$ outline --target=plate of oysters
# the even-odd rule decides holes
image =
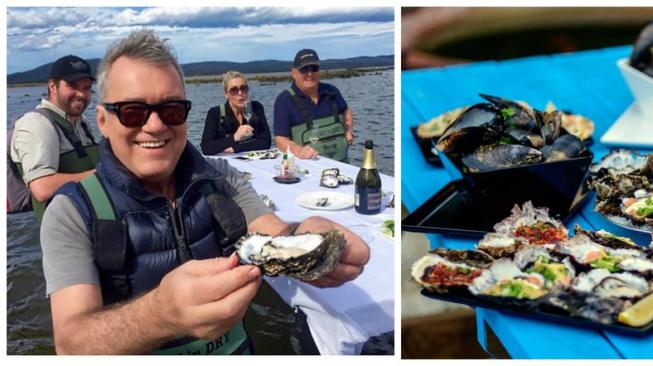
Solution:
[[[276,157],[280,155],[280,151],[276,148],[270,148],[272,149],[265,150],[251,151],[246,153],[242,155],[237,156],[234,158],[250,161],[255,160],[259,160],[276,159]]]
[[[297,204],[305,208],[313,210],[339,210],[346,209],[354,205],[354,198],[352,195],[339,192],[317,191],[312,192],[307,192],[299,195],[296,199]]]
[[[632,150],[620,149],[611,152],[602,158],[599,163],[592,165],[588,185],[596,194],[595,205],[595,212],[599,214],[588,218],[591,221],[596,220],[597,216],[613,226],[615,230],[622,231],[632,237],[643,241],[651,237],[653,230],[653,154],[644,155]]]
[[[653,249],[624,237],[620,237],[604,231],[589,231],[575,224],[573,236],[561,222],[550,217],[547,208],[537,208],[529,201],[520,206],[516,204],[510,216],[501,221],[477,243],[474,250],[457,250],[437,248],[416,261],[411,268],[411,276],[423,289],[421,294],[431,298],[502,310],[536,318],[601,329],[608,329],[638,335],[648,334],[653,328]]]

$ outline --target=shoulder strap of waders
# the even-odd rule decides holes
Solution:
[[[91,227],[91,238],[93,245],[93,256],[100,273],[102,284],[103,299],[105,304],[109,304],[129,298],[131,290],[126,271],[127,227],[119,217],[105,189],[95,173],[80,181],[82,194],[90,207],[93,220]]]
[[[68,121],[66,121],[60,116],[55,112],[49,109],[40,107],[35,109],[35,112],[39,113],[45,117],[57,128],[61,131],[64,136],[71,144],[74,148],[79,158],[87,157],[87,153],[82,144],[81,141]]]
[[[328,103],[331,109],[332,115],[334,118],[336,122],[341,122],[340,119],[340,115],[335,98],[335,94],[329,90],[328,89],[325,93],[327,100]]]
[[[81,125],[87,137],[91,142],[91,143],[95,145],[97,143],[94,138],[86,121],[82,120],[80,121]]]
[[[202,184],[200,189],[210,208],[215,222],[215,228],[221,256],[228,256],[234,251],[236,242],[242,237],[247,234],[247,226],[245,217],[242,209],[238,206],[234,200],[221,193],[217,186],[216,181],[212,180]]]
[[[310,113],[310,108],[306,100],[297,95],[294,90],[292,86],[287,89],[290,95],[292,100],[296,107],[300,112],[302,116],[303,121],[307,126],[309,130],[313,128],[313,119]]]
[[[218,125],[222,123],[223,123],[226,118],[226,109],[223,104],[219,104],[221,105],[218,105],[219,111],[218,121]]]

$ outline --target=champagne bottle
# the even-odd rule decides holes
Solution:
[[[360,170],[356,178],[355,185],[355,208],[358,213],[365,214],[375,214],[381,212],[382,193],[380,176],[376,168],[373,146],[373,140],[366,140],[363,162]]]

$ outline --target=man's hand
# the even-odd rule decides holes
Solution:
[[[347,242],[344,250],[335,269],[318,280],[307,282],[317,287],[337,287],[346,282],[351,281],[358,277],[362,272],[370,257],[370,251],[368,245],[358,236],[346,228],[334,222],[322,217],[315,216],[308,218],[301,223],[297,229],[296,234],[309,232],[314,233],[320,233],[335,229],[343,233]]]
[[[345,132],[345,138],[348,144],[348,145],[352,145],[354,138],[353,130],[349,129]]]
[[[295,155],[297,156],[301,159],[313,159],[318,157],[318,151],[313,148],[309,145],[305,145],[300,148],[298,153]]]
[[[254,130],[252,126],[250,125],[240,125],[234,135],[234,139],[235,141],[239,141],[245,137],[250,136],[252,135]]]
[[[259,267],[248,265],[238,266],[238,258],[233,255],[228,258],[221,258],[189,261],[166,275],[152,294],[153,309],[159,309],[160,316],[163,321],[161,326],[170,327],[177,336],[192,336],[204,339],[214,339],[228,331],[235,323],[243,317],[251,300],[256,293],[261,282],[261,273]]]

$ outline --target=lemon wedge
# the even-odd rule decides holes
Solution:
[[[647,324],[653,320],[653,292],[647,296],[636,303],[623,312],[619,313],[618,317],[618,321],[633,327],[639,327],[643,326]]]

